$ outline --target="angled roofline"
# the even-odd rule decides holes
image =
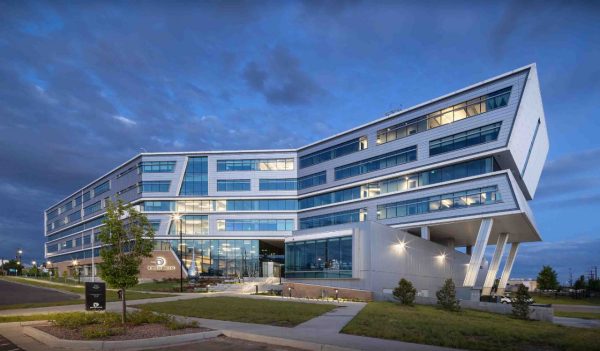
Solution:
[[[145,156],[180,155],[182,156],[189,155],[200,155],[205,154],[210,155],[236,153],[240,154],[263,153],[297,153],[303,150],[351,133],[356,131],[399,116],[450,97],[495,81],[526,70],[536,69],[536,63],[532,63],[527,65],[479,82],[466,87],[416,105],[395,113],[391,114],[385,116],[334,135],[295,149],[279,149],[257,150],[235,150],[191,151],[187,152],[183,151],[171,152],[144,152],[138,154],[95,179],[68,196],[67,196],[44,210],[44,216],[48,210],[57,206],[66,200],[76,195],[92,185],[120,168],[136,159]]]
[[[536,69],[536,63],[532,63],[527,65],[502,74],[471,85],[427,101],[377,119],[361,125],[326,138],[298,148],[297,151],[301,151],[307,148],[314,146],[359,130],[390,119],[395,118],[407,113],[450,97],[479,87],[492,82],[515,74],[524,71],[532,69]]]

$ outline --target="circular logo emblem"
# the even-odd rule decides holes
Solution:
[[[159,266],[164,266],[166,263],[166,261],[164,257],[160,257],[160,256],[156,258],[156,265]]]

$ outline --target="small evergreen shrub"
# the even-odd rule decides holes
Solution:
[[[522,284],[519,284],[518,289],[516,293],[512,299],[512,312],[513,316],[519,319],[523,319],[525,320],[529,319],[529,302],[531,298],[527,287]]]
[[[451,279],[447,279],[444,284],[440,290],[436,292],[437,302],[442,308],[446,310],[455,312],[460,310],[460,301],[456,297],[456,290],[455,285]]]
[[[416,294],[416,290],[413,286],[411,282],[403,278],[399,282],[398,286],[393,290],[393,294],[395,298],[399,300],[401,304],[411,306],[414,304]]]

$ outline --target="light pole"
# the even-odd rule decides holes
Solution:
[[[75,270],[74,272],[76,272],[78,280],[78,284],[80,284],[80,274],[78,266],[78,262],[77,260],[73,260],[73,262],[72,262],[74,266]]]
[[[51,266],[52,263],[49,259],[46,263],[46,267],[48,271],[49,275],[49,280],[52,280],[53,276],[53,272]]]
[[[184,269],[183,257],[182,250],[183,252],[182,231],[182,216],[178,214],[174,214],[172,217],[174,221],[178,221],[179,223],[179,243],[178,247],[179,249],[180,271],[180,292],[183,292],[183,267]]]
[[[36,268],[35,271],[35,276],[37,279],[37,269],[36,261],[34,260],[30,263],[32,263],[32,267],[35,267]]]
[[[19,274],[18,273],[19,266],[21,265],[21,260],[23,252],[23,250],[22,249],[18,249],[17,252],[17,257],[16,255],[17,263],[17,271],[15,275]],[[21,276],[22,274],[22,269],[21,271]]]

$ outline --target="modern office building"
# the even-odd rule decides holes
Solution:
[[[532,64],[385,117],[298,149],[272,150],[141,153],[49,208],[45,213],[46,256],[60,272],[73,268],[74,259],[84,275],[90,273],[93,260],[97,262],[100,244],[93,240],[101,225],[106,200],[118,197],[137,206],[148,215],[155,229],[156,253],[142,264],[142,278],[178,277],[181,265],[177,257],[181,249],[185,273],[192,269],[202,275],[239,276],[271,275],[271,268],[262,262],[285,263],[285,275],[288,281],[308,286],[321,286],[372,292],[377,299],[403,276],[411,279],[423,295],[440,286],[445,278],[453,278],[457,286],[480,289],[487,295],[502,265],[500,286],[506,285],[520,242],[541,241],[528,201],[533,198],[549,147],[536,67]],[[496,245],[490,264],[482,264],[486,245]],[[510,247],[506,263],[499,262],[508,243]],[[180,230],[184,240],[179,242]]]

